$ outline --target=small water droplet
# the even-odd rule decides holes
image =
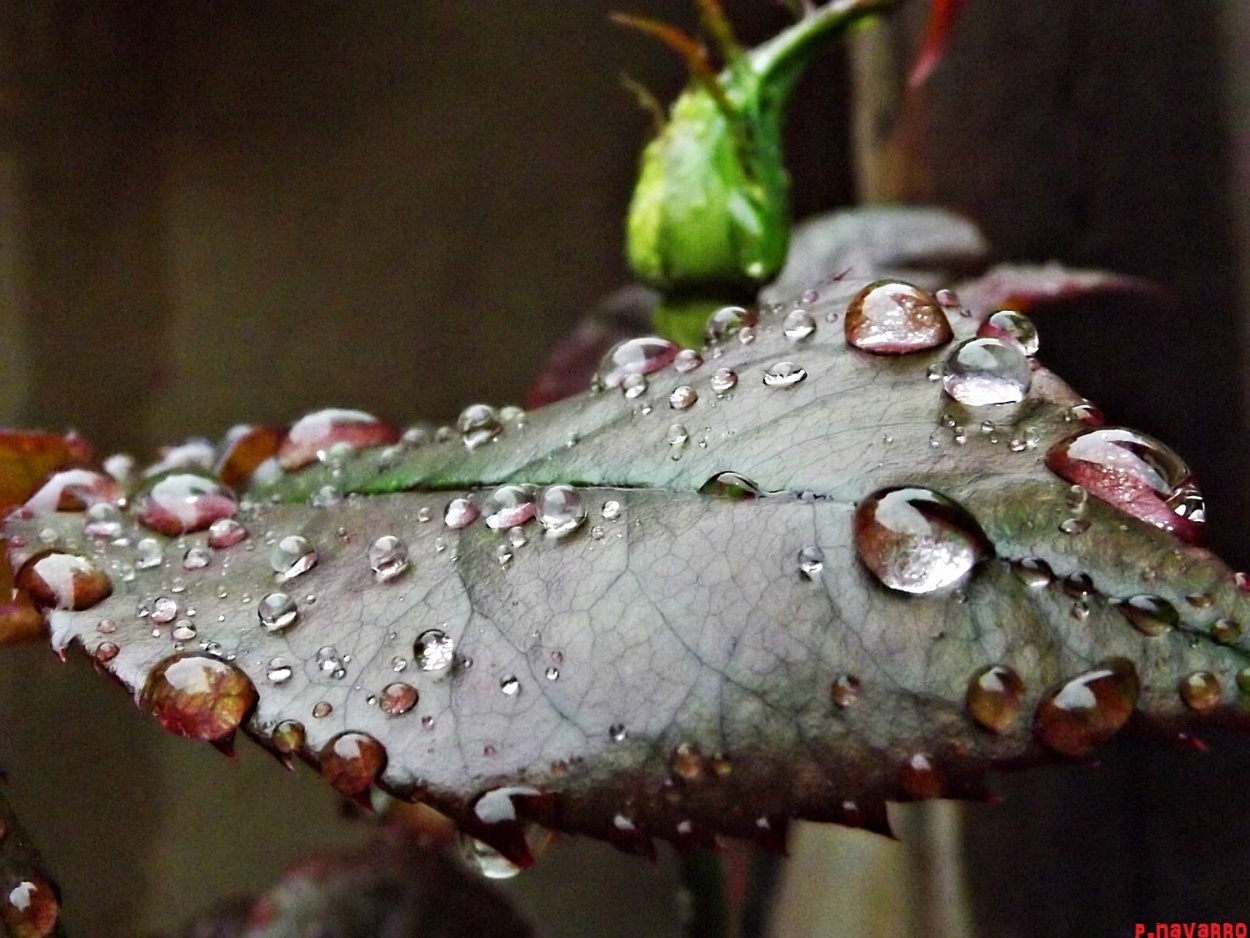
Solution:
[[[699,352],[693,349],[682,349],[675,357],[673,363],[673,367],[679,374],[685,374],[697,369],[703,364],[703,359]]]
[[[1177,626],[1179,622],[1179,614],[1173,605],[1165,599],[1150,595],[1138,595],[1116,603],[1119,610],[1138,631],[1147,636],[1156,637],[1164,634]]]
[[[893,355],[910,353],[938,347],[951,341],[953,333],[945,313],[931,294],[911,284],[899,281],[877,281],[864,288],[849,304],[844,321],[845,336],[850,345],[865,352]]]
[[[721,367],[716,370],[712,376],[709,383],[714,392],[719,396],[723,395],[733,389],[736,385],[738,381],[737,373],[731,369],[726,367]]]
[[[163,596],[158,598],[153,602],[150,613],[151,621],[161,624],[166,624],[174,620],[178,613],[178,604],[173,598]]]
[[[854,515],[854,534],[857,553],[864,565],[888,588],[915,594],[930,593],[956,585],[981,561],[993,553],[992,547],[972,516],[956,502],[937,492],[917,487],[881,489],[861,502]]]
[[[622,508],[619,502],[615,500],[609,500],[604,502],[601,511],[602,518],[607,521],[614,521],[620,516]]]
[[[367,804],[367,793],[383,770],[387,761],[385,749],[380,742],[367,734],[350,731],[335,735],[320,751],[320,772],[336,790],[345,796]]]
[[[1039,339],[1036,327],[1027,316],[1014,310],[1003,309],[993,313],[982,323],[977,332],[978,336],[994,338],[1015,343],[1026,356],[1031,357],[1037,354],[1039,347]]]
[[[501,485],[493,491],[483,504],[482,514],[488,526],[493,530],[506,530],[525,523],[534,518],[538,510],[536,492],[532,485]]]
[[[152,482],[136,496],[134,505],[137,521],[148,528],[171,537],[204,530],[217,520],[233,516],[239,508],[233,494],[213,478],[185,472],[173,472]]]
[[[793,362],[783,361],[774,364],[765,370],[763,377],[763,382],[766,386],[776,388],[793,388],[806,379],[807,371]]]
[[[735,500],[743,500],[756,498],[763,494],[756,483],[738,473],[730,471],[724,471],[707,480],[699,489],[700,494]]]
[[[560,675],[559,669],[553,666],[546,668],[545,676],[548,681],[554,681],[558,679]]]
[[[639,397],[647,391],[649,387],[646,377],[640,374],[630,374],[625,377],[621,384],[622,395],[627,399],[635,399]]]
[[[1095,591],[1092,579],[1088,574],[1081,572],[1074,572],[1063,579],[1063,589],[1066,594],[1074,598],[1085,598]]]
[[[782,327],[785,337],[796,342],[806,340],[816,332],[816,322],[808,311],[800,308],[789,312],[783,321]]]
[[[938,771],[929,754],[921,752],[912,755],[901,767],[899,779],[901,788],[906,795],[915,800],[926,800],[938,797],[942,794],[943,782],[942,775]]]
[[[215,657],[204,655],[184,655],[178,654],[159,662],[148,675],[140,699],[141,706],[153,714],[168,732],[189,738],[217,742],[228,741],[256,704],[258,697],[252,682],[239,668]]]
[[[197,630],[193,623],[187,619],[180,619],[174,623],[171,633],[171,638],[176,642],[186,642],[194,640],[197,636]]]
[[[1040,589],[1048,586],[1054,581],[1054,574],[1048,563],[1040,558],[1027,558],[1012,563],[1012,568],[1019,580],[1031,589]]]
[[[688,385],[682,385],[675,389],[671,394],[669,399],[670,407],[676,410],[686,410],[695,404],[698,399],[698,395],[694,388]]]
[[[595,386],[602,389],[622,388],[628,397],[634,397],[646,390],[646,376],[672,364],[680,350],[676,344],[655,335],[625,340],[614,346],[601,361],[595,379]],[[626,385],[629,378],[642,379],[641,387],[633,395]]]
[[[183,557],[182,565],[185,570],[198,570],[208,566],[211,562],[212,554],[207,548],[199,546],[193,546],[186,551]]]
[[[319,719],[329,716],[333,711],[333,706],[327,701],[323,700],[315,703],[311,711],[313,717]]]
[[[97,631],[103,634],[113,634],[116,630],[117,626],[115,621],[110,618],[103,618],[97,625]]]
[[[609,727],[608,736],[614,742],[621,742],[627,737],[627,731],[624,723],[616,723]]]
[[[277,575],[279,581],[289,580],[306,572],[317,563],[318,555],[306,538],[299,535],[288,535],[279,539],[272,549],[270,555],[270,565]]]
[[[470,451],[493,440],[499,435],[503,428],[499,413],[491,406],[479,403],[468,406],[460,414],[457,420],[457,429],[466,448]]]
[[[819,547],[809,546],[801,549],[798,554],[798,561],[800,573],[807,579],[814,581],[819,579],[823,570],[825,558],[824,553]]]
[[[469,497],[456,497],[449,502],[444,513],[444,522],[447,527],[454,530],[462,529],[473,523],[479,516],[479,510]]]
[[[1016,721],[1021,709],[1025,685],[1016,671],[1006,665],[989,665],[975,672],[969,681],[965,699],[967,708],[974,721],[984,728],[1000,734]]]
[[[709,345],[715,346],[723,343],[735,335],[743,328],[744,324],[753,323],[755,318],[745,308],[737,306],[726,306],[717,310],[710,315],[704,326],[704,338]]]
[[[1138,695],[1139,684],[1136,669],[1132,662],[1123,658],[1112,658],[1093,669],[1051,688],[1038,703],[1035,713],[1034,732],[1041,743],[1059,754],[1075,758],[1085,757],[1108,740],[1125,725],[1132,714]]]
[[[318,670],[323,674],[335,680],[340,680],[345,677],[347,660],[345,656],[341,656],[336,647],[328,644],[318,649],[315,659]]]
[[[267,666],[266,677],[270,683],[277,685],[287,682],[293,676],[293,669],[290,661],[281,655],[270,659]]]
[[[389,716],[397,716],[407,713],[417,704],[419,697],[417,690],[409,684],[401,682],[393,682],[384,687],[378,700],[380,709]]]
[[[279,755],[286,757],[297,754],[305,747],[305,727],[299,721],[291,720],[285,720],[278,724],[273,731],[272,740],[274,748]]]
[[[1222,692],[1219,680],[1214,674],[1208,671],[1196,671],[1185,677],[1179,684],[1179,691],[1184,704],[1193,710],[1201,712],[1212,708],[1219,704]]]
[[[1243,631],[1242,624],[1237,620],[1226,616],[1215,621],[1211,626],[1211,635],[1218,642],[1222,644],[1234,644],[1241,638]]]
[[[842,709],[846,709],[856,703],[859,697],[861,683],[859,679],[852,675],[841,675],[832,682],[830,688],[830,698],[834,705]]]
[[[369,564],[376,581],[380,583],[393,581],[409,568],[409,555],[407,545],[399,538],[392,535],[383,535],[376,539],[370,546],[368,553]]]
[[[511,545],[505,544],[501,544],[495,548],[494,554],[497,561],[501,567],[506,567],[512,560],[514,556],[514,551]]]
[[[263,597],[258,604],[257,609],[258,618],[264,627],[271,632],[277,632],[287,628],[293,624],[298,617],[298,609],[295,600],[288,594],[281,592],[271,592]]]
[[[500,688],[503,693],[508,696],[516,696],[520,690],[520,683],[515,675],[507,675],[500,679]]]
[[[235,545],[247,538],[248,533],[244,525],[234,518],[222,518],[213,522],[208,528],[208,545],[215,549],[224,549]]]
[[[120,510],[112,502],[98,502],[87,507],[84,532],[87,536],[105,539],[119,538],[123,533],[122,516]]]
[[[1059,526],[1059,530],[1063,533],[1069,535],[1079,535],[1084,533],[1090,528],[1090,520],[1082,518],[1071,517],[1062,521]]]
[[[1031,372],[1027,358],[1017,345],[994,338],[977,337],[960,343],[953,348],[946,360],[943,386],[947,394],[964,405],[972,407],[1020,402],[1027,396],[1031,381]]]
[[[453,664],[455,647],[453,640],[447,633],[439,629],[431,629],[423,632],[418,636],[414,644],[414,660],[418,668],[423,671],[444,671]]]
[[[576,531],[586,520],[587,511],[581,495],[574,486],[563,484],[557,484],[544,487],[539,501],[537,518],[548,536],[555,538],[561,538]]]
[[[119,654],[120,650],[118,645],[110,641],[104,641],[97,648],[94,656],[96,661],[100,663],[106,663],[112,660]]]

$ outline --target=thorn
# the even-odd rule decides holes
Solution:
[[[617,24],[643,32],[657,39],[681,56],[685,61],[693,79],[701,85],[712,97],[726,118],[733,119],[736,113],[719,81],[717,73],[709,60],[706,49],[692,37],[677,27],[650,18],[614,12],[609,18]]]
[[[653,135],[658,137],[663,133],[667,125],[668,120],[666,112],[659,100],[649,88],[627,75],[621,75],[621,82],[627,91],[634,97],[636,102],[651,118]]]

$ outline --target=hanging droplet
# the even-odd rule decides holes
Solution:
[[[793,388],[806,379],[807,375],[806,370],[792,362],[783,361],[774,364],[765,370],[763,377],[764,384],[769,387],[784,389]]]
[[[846,709],[858,701],[861,683],[857,677],[848,674],[839,676],[830,685],[830,698],[834,705],[842,709]]]
[[[26,591],[35,605],[46,608],[80,611],[94,607],[112,594],[112,585],[108,576],[94,564],[83,557],[58,551],[44,551],[31,556],[17,572],[14,583],[17,588]]]
[[[291,427],[279,448],[277,458],[282,470],[293,471],[318,461],[328,461],[331,457],[331,450],[337,445],[344,445],[351,451],[396,443],[401,439],[396,428],[366,412],[358,410],[330,408],[306,415]]]
[[[675,389],[671,394],[669,399],[670,407],[676,410],[686,410],[695,404],[698,399],[698,395],[694,388],[687,385],[682,385]]]
[[[901,766],[899,780],[902,791],[912,800],[926,800],[940,797],[943,787],[943,779],[929,754],[921,752],[913,755]]]
[[[1179,622],[1179,614],[1171,603],[1157,596],[1147,595],[1138,595],[1116,603],[1118,609],[1138,631],[1147,636],[1156,637],[1164,634],[1177,626]]]
[[[414,644],[414,660],[418,668],[423,671],[443,671],[453,665],[455,646],[451,637],[445,632],[439,629],[429,629],[419,635]]]
[[[737,373],[731,369],[726,367],[721,367],[716,370],[710,380],[710,386],[718,395],[722,395],[732,390],[736,385],[738,381]]]
[[[601,361],[596,375],[595,386],[602,389],[610,389],[624,386],[626,379],[631,376],[644,377],[645,391],[645,377],[673,363],[680,349],[675,343],[656,336],[647,336],[625,340],[614,346]]]
[[[1018,579],[1026,586],[1031,589],[1040,589],[1049,586],[1054,580],[1054,574],[1048,563],[1044,560],[1039,558],[1026,558],[1012,563],[1012,568]]]
[[[535,491],[532,486],[510,484],[500,486],[493,491],[483,504],[482,513],[487,525],[493,530],[505,530],[525,523],[535,517],[538,509]]]
[[[271,632],[279,632],[294,624],[298,616],[298,609],[295,600],[288,594],[281,592],[271,592],[264,596],[257,605],[257,613],[260,621],[265,628]]]
[[[327,645],[320,648],[316,653],[315,659],[318,670],[323,674],[335,680],[340,680],[346,676],[346,660],[339,652],[335,646]]]
[[[857,553],[864,565],[888,588],[919,595],[952,587],[966,577],[975,565],[993,554],[993,549],[973,517],[960,505],[940,493],[917,487],[881,489],[861,502],[854,515],[854,536]]]
[[[278,576],[279,581],[289,580],[306,572],[316,564],[318,557],[317,553],[305,537],[298,535],[287,535],[278,540],[270,554],[270,565]]]
[[[258,695],[250,679],[236,666],[212,656],[180,654],[160,661],[149,674],[140,697],[140,705],[153,714],[167,731],[187,738],[217,742],[227,742],[256,705]]]
[[[0,903],[0,921],[6,934],[15,938],[42,938],[63,933],[57,928],[60,915],[60,899],[55,886],[41,875],[28,872],[20,876],[10,878],[4,889]]]
[[[479,516],[479,510],[469,497],[458,497],[451,500],[446,507],[444,515],[444,521],[447,527],[454,530],[462,529],[473,523]]]
[[[977,337],[960,343],[952,349],[946,360],[943,386],[947,394],[959,402],[970,407],[1015,403],[1023,400],[1027,396],[1031,381],[1031,372],[1028,360],[1018,345],[994,338]]]
[[[409,566],[409,554],[407,546],[403,540],[392,535],[383,535],[376,539],[370,546],[368,553],[369,564],[376,581],[380,583],[389,582],[400,576]]]
[[[554,484],[543,489],[538,508],[538,521],[548,535],[555,538],[563,537],[577,530],[586,521],[587,511],[581,495],[574,486],[563,484]]]
[[[782,324],[783,334],[792,341],[799,342],[807,339],[816,332],[816,322],[808,311],[800,308],[794,310],[787,314]]]
[[[305,745],[306,732],[303,724],[295,720],[285,720],[278,724],[273,731],[272,740],[274,748],[280,756],[287,757],[299,754],[303,749]]]
[[[865,352],[894,355],[911,353],[939,347],[951,341],[953,333],[945,312],[931,294],[911,284],[898,281],[879,281],[866,286],[849,304],[844,321],[845,336],[850,345]]]
[[[1139,683],[1135,665],[1125,658],[1112,658],[1096,667],[1049,690],[1038,703],[1035,713],[1034,732],[1041,743],[1059,754],[1075,758],[1085,757],[1108,740],[1126,724],[1132,714],[1138,695]]]
[[[1015,722],[1020,712],[1025,688],[1024,682],[1016,671],[1006,665],[989,665],[975,672],[969,681],[965,699],[967,708],[974,721],[984,728],[996,733],[1002,733]]]
[[[1169,531],[1186,543],[1201,545],[1205,539],[1205,506],[1190,469],[1176,453],[1152,437],[1122,428],[1099,428],[1082,432],[1058,442],[1048,452],[1045,459],[1047,467],[1068,482],[1080,485],[1091,494],[1115,506],[1129,515]]]
[[[215,549],[224,549],[235,545],[247,538],[248,533],[243,524],[233,518],[224,518],[214,521],[208,528],[208,545]]]
[[[271,684],[279,685],[288,681],[293,675],[293,669],[289,660],[281,656],[277,656],[269,660],[266,672],[266,678]]]
[[[136,496],[134,506],[138,522],[150,529],[171,537],[203,530],[219,519],[232,517],[238,511],[238,505],[232,493],[214,479],[204,476],[181,472],[173,472],[152,482]]]
[[[804,578],[814,581],[819,579],[823,570],[825,559],[824,553],[818,546],[803,547],[798,554],[798,561],[800,573]]]
[[[1219,704],[1222,692],[1219,680],[1214,674],[1208,671],[1197,671],[1190,674],[1179,683],[1179,691],[1182,699],[1186,706],[1195,711],[1201,712],[1212,708]]]
[[[522,868],[513,863],[492,847],[462,831],[457,831],[457,846],[461,857],[469,867],[485,878],[500,880],[509,879],[519,874]]]
[[[500,688],[503,693],[508,696],[516,696],[520,690],[520,683],[515,675],[507,675],[500,679]]]
[[[385,749],[379,741],[365,733],[350,731],[336,735],[320,751],[320,772],[339,793],[367,805],[367,793],[386,766],[387,757]]]
[[[419,697],[417,690],[409,684],[401,682],[393,682],[384,687],[379,698],[379,706],[382,712],[390,716],[397,716],[407,713],[417,704]]]
[[[991,314],[979,327],[977,335],[983,337],[990,337],[1015,343],[1026,356],[1033,357],[1039,350],[1039,339],[1036,327],[1028,317],[1014,310],[1002,309]]]

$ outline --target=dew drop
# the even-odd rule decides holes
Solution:
[[[346,667],[347,657],[341,656],[335,645],[322,646],[317,652],[315,659],[318,670],[332,679],[341,680],[346,674]]]
[[[455,647],[452,639],[447,633],[439,629],[431,629],[423,632],[418,636],[414,644],[414,660],[418,668],[423,671],[444,671],[453,664]]]
[[[993,553],[992,547],[972,516],[956,502],[934,491],[916,487],[882,489],[863,500],[854,515],[854,535],[857,554],[866,567],[887,587],[912,594],[932,593],[953,586],[964,578],[975,565]]]
[[[176,642],[189,642],[196,638],[198,633],[196,628],[190,620],[186,619],[181,619],[174,623],[174,627],[171,631],[171,638]]]
[[[114,659],[120,652],[120,648],[116,643],[109,641],[104,641],[97,648],[94,655],[96,661],[100,663],[106,663]]]
[[[266,676],[267,680],[272,684],[279,685],[288,681],[293,676],[293,669],[291,663],[284,657],[278,656],[271,659],[267,665]]]
[[[484,404],[473,404],[463,410],[457,419],[457,427],[466,448],[471,451],[484,444],[492,441],[499,435],[503,428],[499,414],[494,407]]]
[[[1017,344],[1025,355],[1029,357],[1036,355],[1039,349],[1039,339],[1036,327],[1027,316],[1014,310],[1002,309],[991,314],[979,327],[977,334],[982,337],[990,337]]]
[[[1215,621],[1211,626],[1211,636],[1218,642],[1222,644],[1234,644],[1241,638],[1243,630],[1241,623],[1234,618],[1224,617]]]
[[[809,312],[802,308],[794,310],[787,314],[782,324],[783,333],[787,339],[797,342],[805,340],[812,336],[816,330],[816,322]]]
[[[606,521],[614,521],[620,516],[622,508],[619,502],[614,500],[605,501],[601,509],[601,516]]]
[[[544,487],[539,500],[537,518],[547,535],[554,538],[561,538],[576,531],[586,521],[587,511],[581,496],[576,487],[566,484],[557,484]]]
[[[1179,692],[1184,703],[1191,709],[1199,712],[1208,710],[1219,704],[1221,696],[1221,688],[1218,678],[1212,673],[1208,671],[1196,671],[1184,678],[1179,685]]]
[[[192,473],[172,472],[151,483],[135,497],[136,518],[143,526],[171,537],[208,529],[214,521],[234,516],[239,507],[232,493],[214,479]]]
[[[250,714],[258,699],[256,690],[249,678],[236,666],[212,656],[179,654],[159,662],[149,674],[141,694],[140,705],[153,714],[167,731],[187,738],[217,742],[229,741],[238,726]]]
[[[1040,589],[1048,586],[1054,581],[1054,574],[1048,563],[1044,560],[1039,558],[1026,558],[1012,563],[1012,570],[1020,581],[1030,589]]]
[[[511,562],[514,557],[514,550],[512,546],[508,544],[501,544],[495,548],[494,557],[501,567],[505,567]]]
[[[736,372],[729,368],[725,367],[721,367],[716,370],[710,380],[710,385],[713,391],[720,395],[722,395],[732,390],[736,386],[738,379]]]
[[[912,353],[941,346],[952,340],[953,332],[945,313],[932,295],[911,284],[897,281],[877,281],[864,288],[849,304],[844,321],[844,331],[848,343],[861,351],[892,355]]]
[[[314,704],[311,712],[313,717],[319,719],[329,716],[333,711],[333,706],[327,701],[322,700]]]
[[[814,581],[819,579],[823,570],[825,559],[824,553],[818,546],[803,547],[798,554],[799,571],[804,578]]]
[[[456,497],[449,502],[444,513],[444,522],[447,527],[454,530],[460,530],[472,524],[479,516],[479,511],[471,499],[467,497]]]
[[[293,471],[318,461],[331,461],[334,447],[345,446],[350,451],[371,447],[393,444],[400,440],[396,428],[364,411],[330,408],[306,415],[293,425],[279,447],[277,458],[282,470]]]
[[[1099,428],[1084,431],[1059,442],[1048,451],[1045,461],[1048,468],[1066,481],[1081,486],[1090,493],[1134,517],[1171,532],[1184,542],[1199,545],[1205,540],[1205,506],[1190,469],[1176,453],[1152,437],[1122,428]]]
[[[506,530],[525,523],[534,518],[538,510],[535,490],[531,485],[501,485],[493,491],[483,504],[482,513],[487,525],[493,530]]]
[[[744,326],[755,322],[755,317],[741,306],[726,306],[717,310],[710,315],[704,326],[704,337],[707,343],[713,346],[721,344],[738,333]]]
[[[641,396],[648,390],[649,386],[648,382],[645,376],[640,374],[630,374],[625,376],[620,385],[623,396],[627,399],[635,399]]]
[[[861,684],[860,679],[852,675],[841,675],[832,682],[830,688],[830,697],[833,704],[839,708],[844,709],[849,708],[858,701]]]
[[[97,631],[103,634],[112,634],[116,631],[117,625],[114,619],[108,618],[103,618],[97,625]]]
[[[608,734],[611,741],[616,742],[623,742],[627,736],[627,731],[624,723],[616,723],[609,727]]]
[[[1123,658],[1112,658],[1093,669],[1051,688],[1038,703],[1035,713],[1034,732],[1041,743],[1059,754],[1075,758],[1084,757],[1111,738],[1129,720],[1136,703],[1139,687],[1137,672],[1132,662]]]
[[[910,798],[916,800],[926,800],[939,797],[942,792],[943,780],[932,759],[927,753],[914,753],[901,767],[899,779],[902,790]]]
[[[150,613],[151,621],[160,624],[167,624],[175,619],[178,613],[178,602],[170,597],[160,596],[153,602]]]
[[[278,724],[273,731],[272,740],[275,750],[284,757],[297,754],[304,749],[306,732],[303,724],[295,720],[285,720]]]
[[[1068,535],[1079,535],[1084,533],[1090,528],[1090,520],[1082,518],[1071,517],[1062,521],[1058,527],[1061,532]]]
[[[1074,598],[1085,598],[1095,591],[1092,579],[1088,574],[1081,572],[1075,572],[1064,577],[1062,586],[1065,593]]]
[[[417,690],[409,684],[401,682],[393,682],[384,687],[379,698],[379,708],[386,714],[390,716],[397,716],[407,713],[417,704],[419,697]]]
[[[271,632],[279,632],[294,624],[299,615],[296,601],[289,595],[282,592],[271,592],[264,596],[258,604],[257,609],[258,618],[264,627]]]
[[[763,383],[768,387],[784,389],[794,387],[806,379],[807,375],[806,370],[790,361],[781,361],[766,369],[763,376]]]
[[[551,666],[546,669],[545,676],[548,681],[553,681],[558,680],[560,673],[557,667]]]
[[[69,469],[53,473],[25,503],[23,507],[35,514],[48,514],[56,512],[80,512],[95,507],[115,509],[124,499],[124,491],[115,479],[107,475],[88,469]]]
[[[409,554],[407,546],[403,540],[392,535],[383,535],[376,539],[370,546],[368,553],[369,564],[376,581],[380,583],[389,582],[400,576],[409,566]]]
[[[500,679],[500,688],[503,693],[508,696],[516,696],[520,690],[520,683],[515,675],[507,675]]]
[[[286,581],[302,574],[313,567],[317,563],[318,555],[307,539],[299,535],[289,535],[281,538],[274,546],[270,554],[270,565],[278,576],[279,581]]]
[[[80,556],[58,551],[44,551],[31,556],[18,571],[14,581],[17,588],[26,591],[37,606],[56,609],[80,611],[94,607],[112,594],[112,585],[107,575],[91,562]]]
[[[595,386],[601,389],[624,388],[627,377],[643,378],[642,390],[645,390],[645,375],[651,374],[673,363],[680,350],[676,344],[657,336],[646,336],[626,340],[616,344],[605,356],[599,366],[595,380]]]
[[[673,363],[674,370],[681,374],[685,374],[695,370],[703,365],[703,359],[700,353],[693,349],[682,349],[675,357]]]
[[[98,502],[87,508],[83,532],[90,537],[108,539],[120,537],[123,533],[123,528],[121,512],[115,505],[109,502]]]
[[[1145,636],[1156,637],[1164,634],[1177,626],[1179,622],[1179,614],[1173,605],[1165,599],[1150,595],[1138,595],[1116,603],[1116,607],[1135,628]]]
[[[961,342],[952,349],[946,360],[943,386],[947,394],[960,403],[972,407],[1020,402],[1027,396],[1031,381],[1031,373],[1028,361],[1018,345],[994,338],[978,337]]]
[[[1025,686],[1023,681],[1017,672],[1005,665],[989,665],[975,672],[969,681],[965,699],[970,715],[977,724],[992,732],[1001,733],[1013,724],[1020,713]]]
[[[698,395],[694,388],[688,385],[682,385],[675,389],[671,394],[669,399],[670,407],[676,410],[686,410],[697,402]]]
[[[42,938],[62,933],[58,928],[60,913],[60,900],[55,886],[41,875],[28,873],[19,878],[9,879],[0,908],[0,919],[6,934],[18,938]]]
[[[699,747],[691,743],[683,742],[674,747],[669,759],[669,765],[674,775],[688,782],[696,781],[705,775],[705,760]]]
[[[184,553],[182,565],[185,570],[197,570],[205,568],[211,563],[212,555],[207,548],[199,546],[193,546]]]
[[[746,500],[755,498],[763,494],[755,482],[735,472],[725,471],[718,474],[707,480],[699,489],[700,494],[735,500]]]
[[[689,438],[689,431],[683,424],[675,423],[670,426],[667,437],[667,443],[677,451],[686,444]],[[679,457],[676,452],[673,457],[675,459]]]
[[[326,743],[320,753],[320,772],[337,791],[347,797],[367,803],[367,793],[383,770],[387,761],[385,749],[380,742],[367,734],[353,731],[338,734]]]
[[[248,533],[243,524],[233,518],[224,518],[214,521],[208,528],[208,545],[215,549],[224,549],[235,545],[247,538]]]

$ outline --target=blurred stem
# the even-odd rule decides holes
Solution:
[[[682,858],[680,869],[681,881],[690,901],[689,915],[684,927],[685,938],[730,938],[728,927],[728,894],[723,859],[719,853],[708,849],[699,849]]]

